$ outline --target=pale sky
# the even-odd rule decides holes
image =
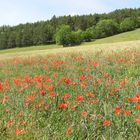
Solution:
[[[53,15],[59,16],[68,15],[75,15],[79,14],[80,15],[85,14],[89,14],[109,12],[116,9],[127,8],[136,8],[140,7],[140,0],[48,0],[50,1],[46,0],[0,0],[0,26],[3,25],[16,25],[22,23],[31,22],[35,22],[37,21],[50,19]]]

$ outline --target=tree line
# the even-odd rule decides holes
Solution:
[[[116,10],[112,12],[108,13],[98,14],[83,15],[79,16],[80,15],[70,16],[63,16],[59,17],[53,16],[50,20],[31,23],[22,24],[15,26],[1,26],[0,29],[0,49],[5,49],[19,47],[31,46],[36,45],[47,44],[56,43],[65,46],[70,46],[77,45],[84,41],[92,41],[96,39],[102,38],[114,35],[119,33],[133,30],[140,27],[140,8],[134,9],[129,8],[131,9],[124,9]]]

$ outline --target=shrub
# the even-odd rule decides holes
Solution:
[[[83,31],[79,30],[75,32],[71,32],[71,36],[70,39],[71,37],[70,41],[71,40],[70,44],[71,46],[74,45],[80,45],[82,41],[82,35],[81,37],[82,32]]]
[[[90,42],[92,40],[93,36],[92,32],[93,34],[93,28],[91,28],[93,27],[89,28],[85,31],[82,32],[82,37],[83,41],[88,42]]]
[[[113,35],[118,33],[119,31],[119,25],[114,21],[109,19],[107,20],[102,20],[98,22],[95,28],[96,36],[97,38],[101,38]]]
[[[60,45],[63,45],[65,47],[66,46],[70,46],[82,44],[80,43],[82,42],[81,33],[83,31],[79,30],[75,32],[72,32],[70,26],[64,25],[59,28],[61,29],[58,29],[58,30],[55,37],[56,39],[56,43]]]
[[[136,26],[136,22],[131,18],[126,18],[121,22],[120,27],[121,31],[124,32],[134,30]]]
[[[57,30],[55,38],[56,39],[56,43],[60,45],[66,46],[70,45],[71,41],[71,30],[70,26],[66,25],[63,25]]]

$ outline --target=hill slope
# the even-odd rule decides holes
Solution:
[[[109,43],[120,42],[129,41],[140,40],[140,29],[139,29],[132,31],[123,33],[109,37],[101,39],[95,40],[94,42],[84,43],[85,44],[98,44]]]

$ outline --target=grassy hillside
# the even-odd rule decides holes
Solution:
[[[123,33],[109,37],[101,39],[96,40],[92,42],[86,43],[83,44],[89,44],[87,45],[94,44],[98,44],[111,43],[120,42],[129,41],[140,40],[140,29],[139,29],[132,31]]]
[[[137,29],[137,30],[124,33],[109,37],[101,39],[95,40],[97,41],[90,42],[86,42],[80,45],[81,46],[93,45],[98,44],[113,43],[118,42],[131,41],[140,40],[140,29]],[[53,49],[62,48],[62,46],[53,44],[51,45],[47,45],[35,46],[29,47],[17,48],[4,50],[0,50],[0,54],[6,54],[13,53],[26,52],[37,51],[38,53],[38,50],[43,50]],[[52,51],[54,50],[50,50]]]
[[[2,50],[0,50],[0,54],[9,53],[21,52],[25,52],[37,50],[44,50],[48,49],[61,48],[62,46],[54,44],[50,45],[42,45],[29,47],[17,48]]]

